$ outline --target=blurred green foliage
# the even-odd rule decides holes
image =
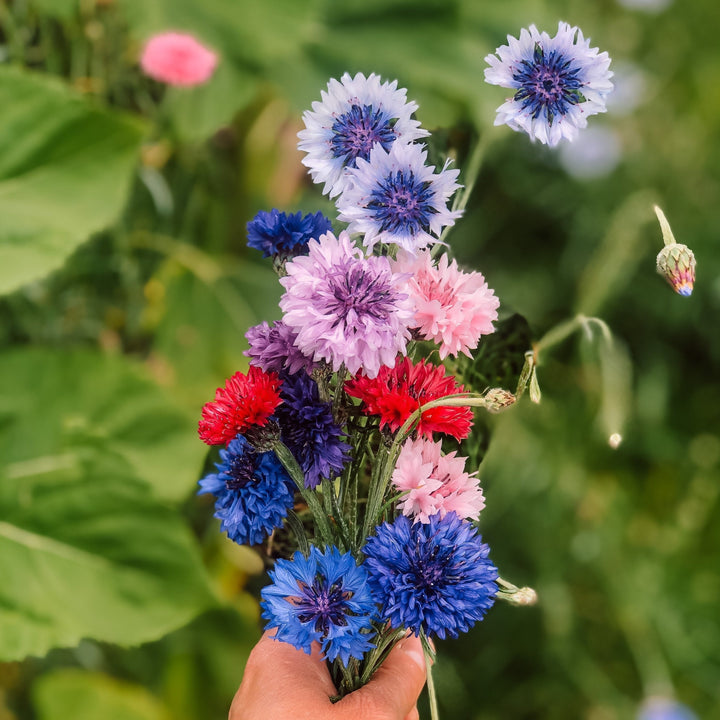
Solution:
[[[307,179],[295,146],[301,116],[331,77],[356,70],[396,79],[420,105],[419,120],[433,131],[434,156],[450,151],[462,168],[472,143],[482,142],[483,165],[464,217],[448,237],[457,259],[483,272],[501,299],[502,331],[480,348],[476,363],[458,366],[468,382],[513,384],[532,342],[543,396],[539,406],[524,398],[506,413],[482,419],[466,450],[478,460],[487,502],[481,529],[505,578],[538,589],[536,608],[497,607],[471,634],[440,645],[436,673],[442,713],[451,718],[631,719],[644,696],[673,694],[703,718],[720,717],[720,509],[720,381],[720,254],[716,252],[720,201],[720,62],[711,0],[677,1],[657,13],[634,10],[619,1],[333,0],[3,0],[0,11],[0,638],[0,719],[96,718],[205,720],[225,717],[249,650],[259,634],[257,590],[263,583],[263,560],[220,535],[208,500],[193,493],[207,459],[194,431],[198,409],[225,377],[243,366],[246,327],[278,316],[279,287],[269,265],[245,247],[245,223],[260,209],[333,211]],[[591,119],[585,142],[553,152],[491,122],[505,92],[483,83],[484,56],[530,22],[552,32],[560,18],[578,25],[612,58],[618,86],[607,115]],[[193,90],[162,87],[140,75],[136,60],[147,35],[165,29],[188,29],[217,50],[222,58],[213,81]],[[679,298],[655,273],[654,257],[663,244],[651,204],[662,205],[678,239],[696,252],[699,278],[692,298]]]

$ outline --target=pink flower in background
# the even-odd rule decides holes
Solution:
[[[192,86],[206,83],[212,75],[218,62],[217,54],[203,45],[188,33],[168,32],[155,35],[149,39],[144,48],[140,63],[145,74],[158,81],[177,86]]]
[[[416,255],[400,251],[392,271],[409,275],[406,288],[414,309],[415,317],[413,327],[417,328],[423,337],[438,343],[440,359],[445,359],[448,355],[457,356],[460,351],[470,356],[469,350],[476,348],[480,337],[494,332],[493,322],[497,320],[498,299],[480,272],[465,272],[459,269],[455,260],[448,264],[448,256],[444,253],[436,266],[429,252],[425,251]]]
[[[401,450],[392,478],[392,483],[397,490],[407,493],[400,500],[399,507],[404,515],[413,517],[416,522],[429,523],[429,517],[438,513],[442,519],[447,513],[454,512],[461,518],[476,519],[486,503],[476,473],[469,474],[464,470],[466,458],[456,456],[455,451],[444,455],[441,451],[442,443],[420,438],[406,441]]]

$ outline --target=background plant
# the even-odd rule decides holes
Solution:
[[[310,185],[295,149],[300,114],[330,77],[359,70],[398,79],[420,106],[417,119],[433,131],[434,152],[453,151],[461,165],[474,138],[483,140],[482,167],[463,221],[453,231],[452,246],[458,261],[481,270],[502,301],[503,325],[482,352],[515,358],[534,344],[542,403],[526,402],[486,423],[467,445],[479,460],[487,502],[482,530],[506,576],[537,587],[542,603],[525,611],[499,606],[488,621],[459,641],[439,645],[438,692],[445,714],[475,718],[620,718],[632,716],[644,695],[673,693],[703,718],[719,714],[718,493],[720,450],[717,313],[720,301],[717,243],[720,97],[713,90],[719,66],[709,2],[673,3],[652,14],[615,2],[535,1],[495,4],[467,0],[231,2],[227,0],[8,0],[0,6],[2,40],[0,149],[0,658],[0,717],[78,718],[223,718],[240,677],[245,655],[258,636],[256,591],[264,582],[258,557],[230,545],[216,530],[209,501],[193,496],[205,460],[194,422],[208,391],[239,368],[246,327],[274,316],[279,293],[271,271],[245,245],[245,225],[258,209],[323,210],[325,202]],[[612,57],[618,88],[607,116],[593,118],[586,140],[554,153],[491,123],[504,91],[483,84],[484,56],[529,21],[552,31],[559,18],[578,25]],[[211,83],[196,89],[165,88],[143,77],[136,64],[145,37],[167,28],[191,30],[222,58]],[[652,204],[662,205],[678,240],[691,246],[698,260],[698,282],[692,298],[678,298],[654,272],[654,259],[662,244]],[[515,378],[521,369],[507,362],[496,373]]]

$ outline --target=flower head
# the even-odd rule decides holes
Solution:
[[[305,372],[292,376],[286,376],[281,389],[282,405],[278,408],[276,416],[280,424],[282,440],[294,456],[304,473],[306,487],[315,488],[323,478],[331,479],[335,475],[340,474],[349,458],[348,452],[351,447],[341,440],[342,430],[334,421],[331,404],[320,400],[317,384]]]
[[[374,379],[362,373],[345,383],[346,394],[361,399],[365,415],[379,415],[381,427],[387,427],[394,432],[422,405],[446,396],[464,392],[463,386],[456,384],[454,377],[445,375],[444,368],[431,365],[424,360],[416,364],[406,357],[398,360],[393,368],[383,367]],[[472,424],[472,410],[467,407],[440,406],[423,411],[417,426],[417,434],[432,439],[433,433],[444,433],[460,440],[468,437]]]
[[[322,552],[315,546],[311,546],[309,558],[296,551],[292,561],[280,559],[275,563],[275,570],[268,572],[273,583],[262,590],[262,617],[268,620],[266,628],[277,628],[276,639],[287,642],[309,654],[312,642],[319,642],[324,656],[331,661],[339,657],[346,666],[350,657],[362,659],[364,653],[373,647],[370,641],[371,620],[375,612],[375,606],[367,581],[367,574],[364,568],[358,565],[351,553],[341,554],[337,548],[331,547]]]
[[[284,373],[295,374],[302,370],[310,373],[315,365],[311,358],[306,357],[295,345],[297,334],[282,321],[277,321],[271,326],[266,322],[249,328],[245,335],[251,347],[243,353],[250,358],[250,364],[259,367],[266,372]]]
[[[287,276],[280,279],[286,290],[279,303],[284,313],[283,321],[297,334],[296,345],[303,354],[317,361],[326,360],[337,372],[343,363],[352,374],[362,368],[369,377],[375,377],[381,366],[392,365],[398,352],[404,352],[410,335],[407,326],[411,314],[405,305],[408,298],[400,289],[401,280],[392,274],[389,262],[385,257],[364,257],[360,249],[355,246],[344,231],[337,239],[330,233],[309,242],[309,255],[296,257],[286,265]]]
[[[202,410],[202,418],[199,423],[199,436],[208,445],[227,444],[239,433],[243,433],[255,426],[260,427],[264,426],[280,402],[279,386],[280,382],[277,374],[263,372],[259,367],[250,366],[247,375],[237,372],[230,378],[226,380],[225,387],[216,389],[215,400],[205,404]]]
[[[597,47],[592,49],[579,28],[560,21],[556,35],[552,39],[546,32],[540,33],[534,25],[522,30],[518,39],[508,35],[508,45],[503,45],[496,50],[497,55],[489,55],[484,59],[492,67],[485,69],[485,79],[488,83],[515,89],[515,94],[498,108],[495,125],[506,124],[514,130],[526,132],[530,137],[550,146],[556,146],[563,137],[571,141],[586,124],[588,116],[606,111],[605,100],[613,87],[610,79],[614,73],[609,71],[610,59],[607,52],[599,53]]]
[[[475,349],[481,336],[494,332],[493,322],[497,320],[499,301],[480,272],[462,272],[454,259],[450,264],[447,255],[443,254],[435,265],[429,252],[424,251],[415,256],[409,253],[399,253],[398,261],[393,264],[394,271],[408,274],[407,288],[415,314],[414,325],[422,337],[438,344],[440,358],[445,359],[448,355],[457,356],[460,351],[470,356],[470,349]]]
[[[456,456],[455,452],[442,455],[441,442],[435,442],[422,438],[414,440],[410,439],[403,444],[392,477],[393,486],[404,494],[398,506],[406,516],[423,523],[428,523],[431,516],[438,514],[442,517],[453,511],[461,518],[476,519],[486,503],[475,472],[471,474],[464,471],[466,458]]]
[[[339,194],[347,184],[346,169],[355,167],[357,158],[368,159],[371,150],[377,144],[388,150],[397,140],[406,143],[429,134],[411,117],[417,109],[417,103],[406,101],[406,89],[397,89],[397,81],[382,83],[379,76],[372,74],[366,78],[361,72],[352,77],[346,72],[339,81],[330,79],[326,92],[321,93],[322,102],[313,102],[312,111],[306,111],[303,116],[306,129],[299,132],[299,149],[307,153],[302,162],[307,166],[314,182],[324,184],[323,193],[333,197]]]
[[[201,489],[198,494],[210,493],[216,496],[215,517],[221,520],[221,530],[227,533],[230,539],[240,544],[258,544],[277,527],[281,526],[294,499],[293,483],[273,452],[257,453],[242,435],[237,435],[225,449],[220,450],[221,463],[216,464],[218,472],[209,474],[199,482]]]
[[[405,516],[400,516],[392,523],[385,523],[376,529],[376,534],[369,538],[363,550],[374,597],[382,605],[381,616],[395,628],[407,627],[417,635],[422,631],[428,635],[457,637],[483,618],[487,610],[493,605],[497,588],[497,570],[488,557],[489,549],[470,522],[461,520],[454,512],[442,517],[433,514],[427,524],[413,523]]]
[[[194,37],[188,33],[168,32],[152,36],[147,42],[143,50],[140,63],[145,74],[154,79],[170,85],[183,86],[192,86],[206,83],[213,74],[218,61],[216,53],[203,45]]]
[[[278,256],[284,259],[299,254],[307,253],[307,243],[312,238],[317,238],[333,229],[329,219],[320,212],[313,214],[307,214],[303,217],[301,212],[288,215],[273,208],[270,212],[261,211],[247,224],[248,240],[248,246],[263,252],[263,257]]]
[[[657,270],[669,283],[676,293],[683,296],[690,296],[694,287],[696,262],[693,251],[685,245],[678,243],[672,243],[664,246],[657,256]]]
[[[448,200],[459,186],[456,181],[460,171],[447,169],[447,165],[437,174],[433,166],[426,165],[427,153],[420,145],[395,143],[389,150],[376,145],[367,160],[358,158],[355,168],[348,170],[349,183],[338,200],[337,205],[340,220],[349,223],[348,230],[350,234],[363,234],[365,246],[371,248],[378,243],[395,244],[413,253],[436,242],[444,227],[453,225],[455,220],[461,215],[461,211],[450,211],[447,207]]]
[[[637,715],[636,720],[698,720],[697,715],[687,706],[673,699],[660,696],[652,696],[645,699],[641,706]]]

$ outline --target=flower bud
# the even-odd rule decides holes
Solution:
[[[693,253],[685,244],[672,243],[664,246],[657,257],[657,272],[663,275],[677,293],[684,296],[691,296],[695,279],[695,271],[696,261]]]
[[[516,402],[516,396],[509,391],[502,388],[491,388],[484,394],[485,406],[489,413],[498,413],[512,405]]]

